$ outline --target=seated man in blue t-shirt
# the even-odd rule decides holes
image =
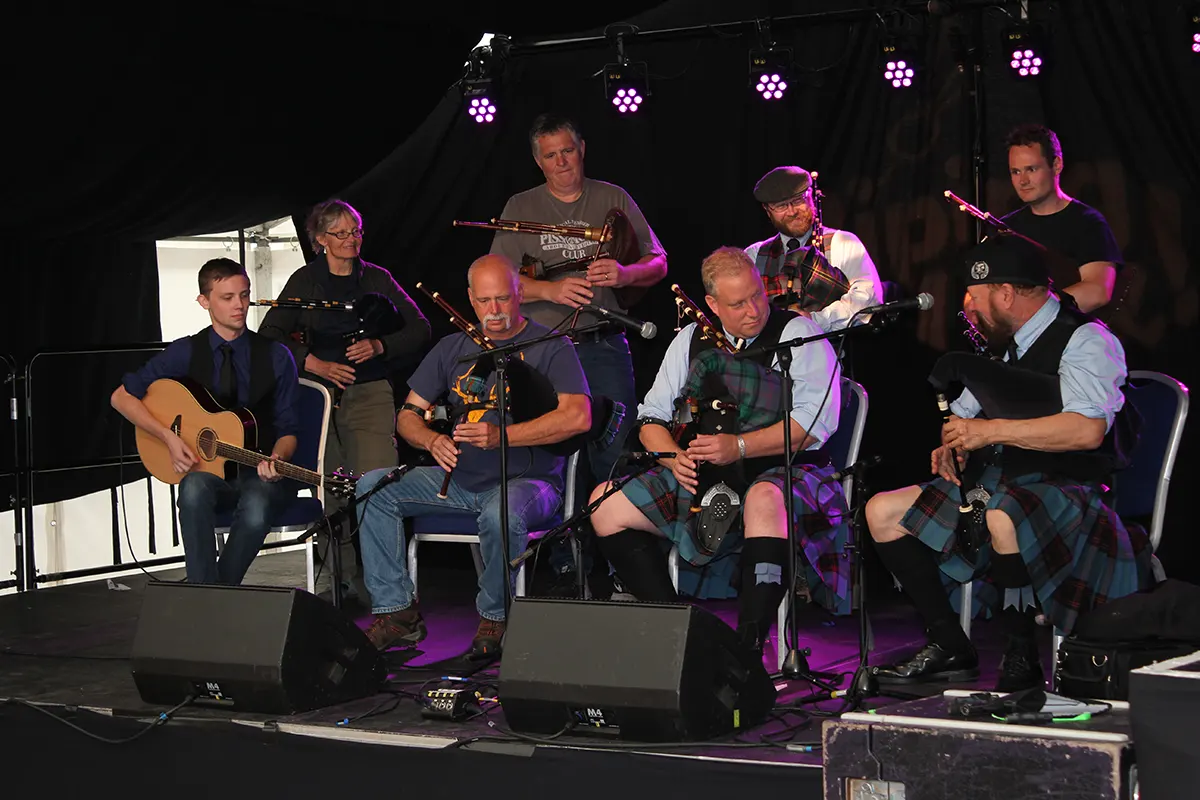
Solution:
[[[187,582],[239,585],[269,532],[271,513],[296,493],[295,483],[281,481],[274,462],[289,460],[296,449],[299,421],[296,406],[298,380],[295,362],[288,348],[246,329],[246,315],[250,300],[250,282],[243,266],[225,257],[206,261],[198,275],[200,305],[208,311],[212,325],[192,336],[176,340],[135,372],[127,374],[112,395],[111,404],[124,417],[166,445],[175,473],[185,474],[180,484],[178,504],[181,538],[184,546]],[[254,469],[238,466],[235,479],[227,480],[206,472],[192,470],[200,461],[191,447],[152,414],[142,401],[152,383],[162,378],[177,379],[189,378],[202,386],[225,408],[245,408],[253,413],[262,454],[270,456]],[[223,509],[235,510],[226,544],[218,559],[214,530],[216,513]]]
[[[397,431],[411,446],[428,451],[440,466],[413,468],[393,484],[386,485],[362,504],[360,535],[365,578],[376,618],[366,633],[378,649],[415,644],[426,637],[426,626],[414,602],[414,586],[406,568],[406,546],[402,527],[404,518],[463,511],[477,515],[483,568],[476,603],[481,619],[471,649],[476,657],[498,652],[505,628],[504,582],[510,575],[501,548],[499,431],[495,407],[472,410],[448,435],[431,430],[423,413],[446,391],[465,404],[481,397],[487,406],[495,403],[495,374],[470,375],[475,362],[459,363],[459,358],[482,350],[468,334],[456,333],[439,341],[408,381],[411,390],[397,420]],[[589,431],[591,423],[590,391],[572,344],[563,337],[533,345],[516,356],[547,379],[557,393],[557,406],[539,417],[508,425],[508,522],[510,554],[523,550],[527,533],[551,522],[561,506],[564,459],[541,448]],[[468,293],[485,335],[497,344],[533,339],[549,332],[547,328],[520,315],[522,296],[518,272],[505,256],[489,255],[474,261],[468,272]],[[366,474],[357,484],[360,498],[373,489],[388,470],[379,469]],[[438,497],[448,471],[451,476],[444,499]]]

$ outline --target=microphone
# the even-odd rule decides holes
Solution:
[[[881,463],[882,457],[878,455],[874,455],[859,461],[845,468],[836,471],[826,478],[823,482],[837,482],[848,476],[853,475],[856,470],[860,468],[865,470]]]
[[[640,336],[645,339],[653,339],[657,333],[657,326],[652,322],[639,320],[620,311],[613,309],[602,308],[593,304],[585,304],[580,307],[603,317],[617,321],[628,327],[637,330]]]
[[[904,299],[876,305],[865,308],[862,313],[874,313],[881,312],[886,313],[913,309],[926,312],[934,306],[934,298],[930,293],[922,292],[915,298]]]

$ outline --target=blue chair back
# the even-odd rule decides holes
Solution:
[[[1142,430],[1129,467],[1117,474],[1114,479],[1115,511],[1122,517],[1151,517],[1150,535],[1152,544],[1156,549],[1160,539],[1170,478],[1188,412],[1189,398],[1187,387],[1178,381],[1162,373],[1147,371],[1131,371],[1125,390],[1127,402],[1135,407],[1142,419]]]
[[[868,407],[868,398],[865,388],[856,382],[843,377],[841,381],[842,408],[840,413],[838,428],[825,445],[825,450],[830,456],[835,469],[842,469],[852,464],[857,460],[865,425]]]
[[[328,431],[331,408],[331,398],[327,388],[315,382],[301,378],[297,398],[297,408],[300,427],[297,436],[297,448],[290,461],[296,465],[318,472],[324,471],[322,456]],[[330,472],[340,465],[330,465]]]

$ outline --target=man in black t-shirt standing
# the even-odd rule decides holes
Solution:
[[[1067,195],[1059,185],[1063,164],[1061,145],[1055,133],[1042,125],[1026,124],[1014,129],[1006,139],[1010,176],[1014,190],[1026,205],[1002,218],[1015,231],[1045,246],[1055,258],[1064,259],[1078,270],[1077,280],[1071,282],[1061,281],[1056,289],[1071,295],[1081,310],[1090,313],[1112,302],[1118,272],[1123,268],[1123,257],[1107,221],[1099,211]]]

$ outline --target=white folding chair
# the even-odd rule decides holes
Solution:
[[[297,449],[289,462],[321,474],[325,473],[324,454],[332,404],[330,392],[324,385],[301,377],[297,401],[300,429],[297,435]],[[311,497],[297,496],[289,500],[288,504],[276,514],[271,524],[270,533],[301,533],[324,515],[325,495],[323,485],[301,490],[313,492]],[[302,546],[305,550],[307,591],[315,593],[315,578],[314,559],[315,537],[311,537],[303,544],[267,543],[259,550],[274,549],[290,550]],[[219,514],[216,530],[218,553],[224,546],[232,513]]]
[[[477,574],[482,574],[483,566],[479,543],[476,515],[464,512],[449,511],[443,514],[418,516],[409,520],[407,555],[408,569],[414,588],[414,600],[417,596],[418,578],[418,564],[417,553],[419,542],[448,542],[470,545]],[[572,516],[577,510],[576,476],[582,451],[576,451],[568,457],[564,473],[564,499],[562,520]],[[517,570],[514,593],[515,597],[524,597],[526,593],[526,561]],[[572,538],[572,547],[577,569],[580,568],[579,543]],[[545,530],[528,532],[526,541],[534,541],[546,534]],[[515,557],[519,553],[511,553],[509,557]],[[477,528],[471,533],[469,528]]]

